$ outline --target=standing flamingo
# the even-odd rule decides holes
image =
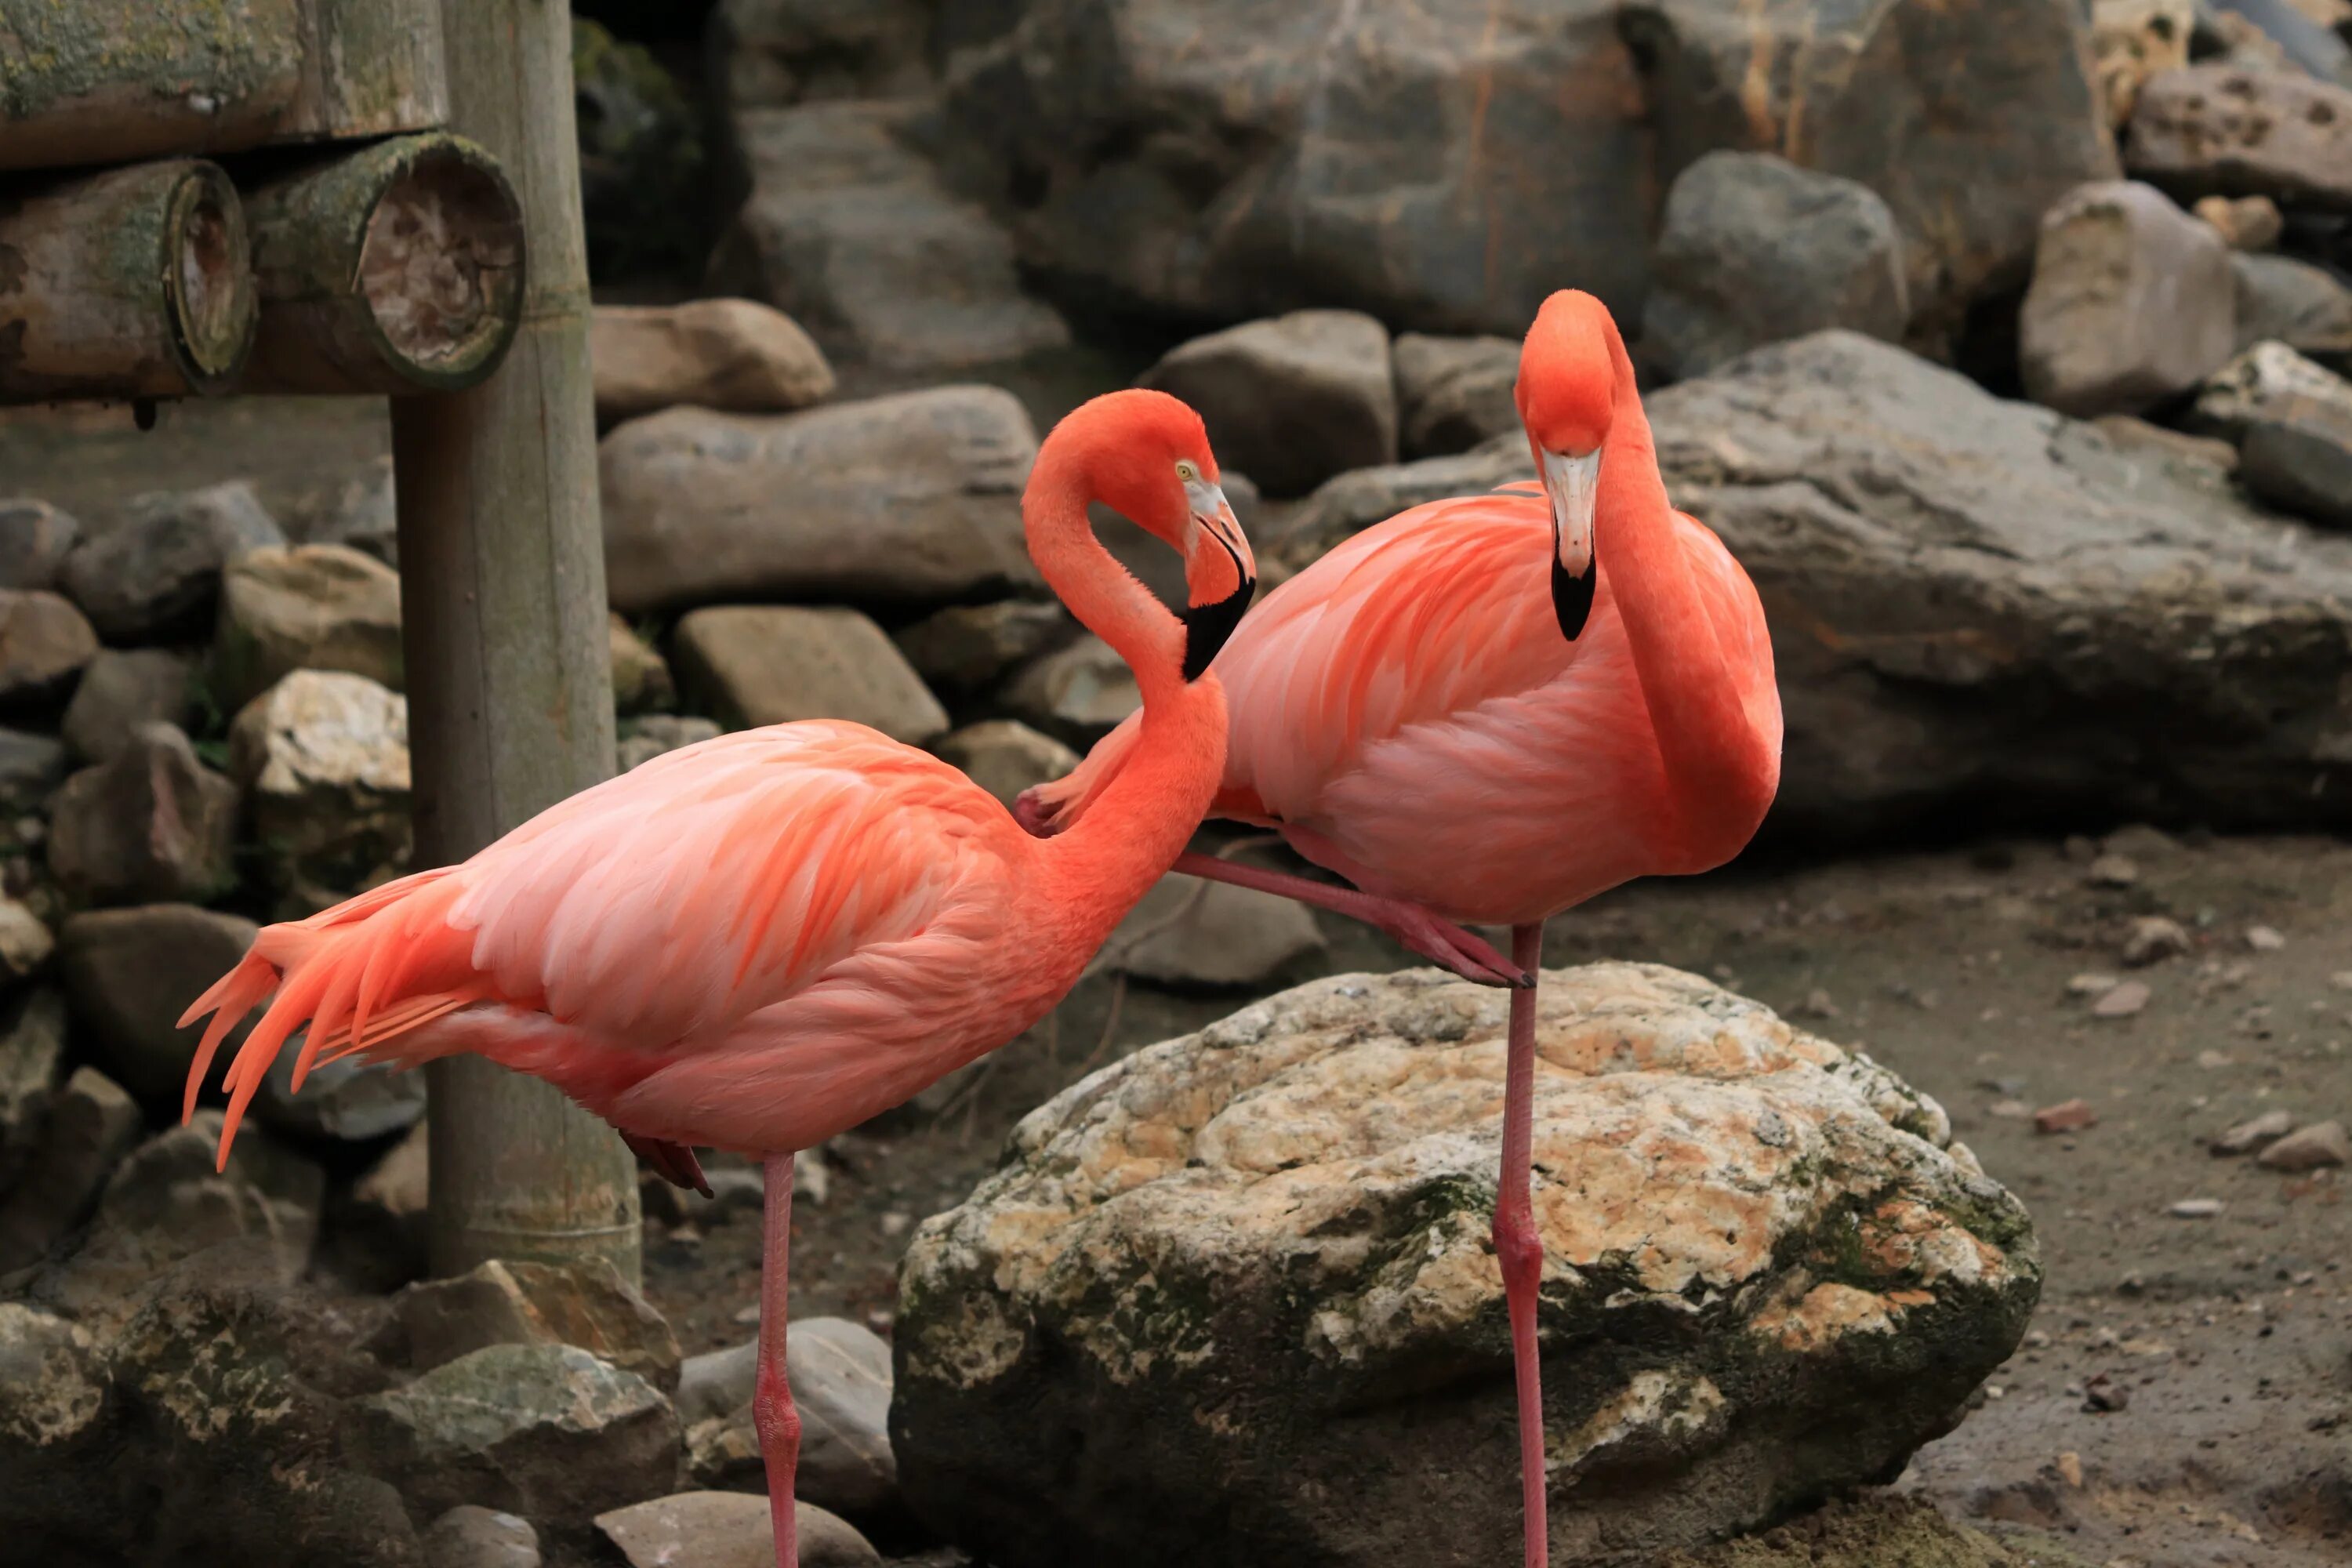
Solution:
[[[1233,731],[1213,814],[1276,827],[1302,856],[1356,884],[1349,889],[1188,853],[1173,868],[1365,916],[1472,978],[1530,976],[1511,996],[1500,1180],[1492,1228],[1512,1330],[1528,1568],[1548,1562],[1545,1458],[1535,1314],[1543,1258],[1529,1191],[1536,973],[1546,918],[1637,876],[1704,872],[1733,858],[1753,835],[1777,790],[1782,724],[1767,630],[1755,588],[1713,532],[1669,506],[1628,354],[1605,306],[1572,289],[1548,298],[1526,339],[1515,395],[1541,480],[1413,508],[1349,540],[1268,595],[1214,662],[1227,689]],[[1077,831],[1140,754],[1140,730],[1122,725],[1070,776],[1024,795],[1015,812],[1034,832]],[[1511,926],[1510,970],[1447,946],[1436,919]]]
[[[1097,398],[1064,418],[1041,447],[1023,504],[1028,546],[1040,570],[1072,611],[1131,666],[1144,702],[1128,767],[1068,835],[1041,843],[952,766],[855,723],[814,720],[736,733],[672,752],[555,805],[464,863],[408,876],[305,921],[266,927],[245,959],[192,1005],[182,1026],[211,1012],[187,1084],[188,1111],[227,1031],[276,991],[231,1068],[220,1159],[285,1040],[308,1022],[294,1076],[352,1052],[404,1067],[466,1051],[548,1080],[618,1128],[671,1179],[700,1184],[690,1145],[719,1145],[763,1158],[767,1209],[755,1416],[768,1474],[778,1564],[796,1563],[793,1486],[800,1428],[785,1374],[787,1251],[794,1153],[889,1108],[1030,1026],[1070,990],[1089,956],[1180,853],[1208,806],[1223,766],[1227,707],[1208,664],[1251,600],[1255,562],[1225,500],[1200,418],[1167,395],[1130,390]],[[1191,609],[1181,617],[1161,606],[1095,539],[1086,510],[1100,500],[1184,553]]]

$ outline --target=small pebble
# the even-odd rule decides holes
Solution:
[[[2172,1203],[2168,1212],[2174,1217],[2188,1219],[2204,1219],[2216,1217],[2222,1213],[2225,1205],[2221,1200],[2211,1198],[2189,1198]]]
[[[2079,1454],[2074,1451],[2065,1451],[2058,1455],[2056,1466],[2061,1477],[2069,1487],[2079,1489],[2084,1484],[2084,1472]]]
[[[1833,1020],[1841,1016],[1841,1011],[1826,989],[1815,988],[1809,993],[1801,1011],[1806,1016]]]
[[[880,1215],[879,1229],[885,1237],[896,1237],[904,1234],[912,1225],[912,1215],[903,1211],[891,1211]]]
[[[2105,1018],[2120,1018],[2138,1014],[2147,1005],[2151,994],[2147,984],[2137,981],[2123,981],[2098,997],[2091,1008],[2095,1016]]]
[[[2128,1405],[2129,1394],[2127,1387],[2114,1383],[2102,1374],[2092,1379],[2085,1385],[2084,1409],[2095,1413],[2111,1413],[2122,1411]]]
[[[2198,1066],[2208,1070],[2216,1070],[2234,1065],[2234,1058],[2218,1050],[2209,1048],[2200,1051],[2196,1059]]]
[[[2287,943],[2284,935],[2273,927],[2257,923],[2247,930],[2245,936],[2248,946],[2256,952],[2274,952],[2282,950]]]
[[[2257,1155],[2257,1163],[2266,1168],[2287,1172],[2303,1172],[2352,1163],[2352,1139],[2340,1121],[2330,1120],[2302,1128],[2272,1142]]]
[[[2189,932],[2179,921],[2161,916],[2143,916],[2133,921],[2122,950],[2122,959],[2129,966],[2142,967],[2189,952],[2192,944]]]
[[[2137,884],[2139,879],[2139,870],[2137,862],[2126,855],[2108,853],[2095,856],[2085,871],[2085,879],[2094,886],[2111,888],[2126,888]]]
[[[2086,972],[2072,976],[2067,984],[2067,990],[2071,994],[2088,997],[2101,995],[2116,988],[2120,983],[2118,977],[2099,973]]]
[[[738,1325],[757,1325],[761,1320],[761,1308],[756,1302],[739,1310],[731,1315],[731,1321]]]
[[[1987,1107],[1987,1114],[1997,1118],[2018,1120],[2027,1119],[2034,1114],[2034,1108],[2027,1101],[2012,1098],[1995,1100]]]
[[[2085,1100],[2077,1098],[2033,1111],[2034,1131],[2044,1135],[2074,1131],[2095,1125],[2098,1119],[2095,1110]]]
[[[2231,1126],[2210,1141],[2209,1148],[2216,1157],[2248,1154],[2294,1131],[2294,1118],[2284,1110],[2274,1110]]]

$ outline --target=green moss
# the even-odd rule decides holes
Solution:
[[[199,89],[230,106],[291,86],[299,64],[299,38],[285,0],[132,0],[94,4],[89,0],[0,0],[0,35],[12,36],[24,48],[0,79],[0,121],[27,119],[112,85],[149,86],[167,97]]]

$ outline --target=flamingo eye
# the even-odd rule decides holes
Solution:
[[[1196,482],[1201,476],[1196,465],[1188,459],[1178,459],[1175,465],[1176,473],[1181,481],[1188,485]]]

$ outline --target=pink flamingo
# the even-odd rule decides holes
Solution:
[[[1607,309],[1587,293],[1562,290],[1546,300],[1526,339],[1516,396],[1541,480],[1413,508],[1349,540],[1268,595],[1214,662],[1227,689],[1233,731],[1214,814],[1275,827],[1302,857],[1352,881],[1350,889],[1188,854],[1173,868],[1370,917],[1471,978],[1530,978],[1511,998],[1500,1180],[1493,1228],[1513,1337],[1528,1565],[1543,1568],[1549,1546],[1536,1313],[1543,1258],[1529,1192],[1536,974],[1546,918],[1641,875],[1700,873],[1731,859],[1750,838],[1777,791],[1782,725],[1768,634],[1754,586],[1713,532],[1669,506],[1629,358]],[[1108,735],[1073,775],[1024,795],[1015,812],[1033,832],[1077,831],[1139,753],[1140,730],[1129,724]],[[1447,946],[1439,919],[1512,927],[1509,969]]]
[[[1255,562],[1225,500],[1200,418],[1165,394],[1129,390],[1097,398],[1063,419],[1041,447],[1023,504],[1028,545],[1039,569],[1078,618],[1132,667],[1144,703],[1121,778],[1100,792],[1087,822],[1048,844],[1024,833],[1003,806],[950,765],[857,724],[814,720],[732,734],[671,753],[557,805],[461,865],[413,874],[305,921],[266,927],[244,961],[194,1004],[182,1025],[212,1012],[187,1083],[188,1111],[225,1036],[251,1008],[276,994],[230,1068],[222,1163],[246,1109],[292,1030],[309,1024],[293,1078],[351,1052],[405,1067],[466,1051],[548,1080],[618,1128],[671,1179],[701,1184],[690,1145],[730,1147],[764,1159],[767,1209],[755,1417],[769,1477],[777,1563],[796,1563],[793,1486],[800,1428],[785,1375],[786,1284],[793,1154],[895,1104],[1028,1027],[1066,994],[1097,946],[1181,851],[1216,790],[1227,739],[1226,702],[1208,664],[1251,600]],[[1161,606],[1095,539],[1086,513],[1099,500],[1183,552],[1192,609],[1181,617]]]

